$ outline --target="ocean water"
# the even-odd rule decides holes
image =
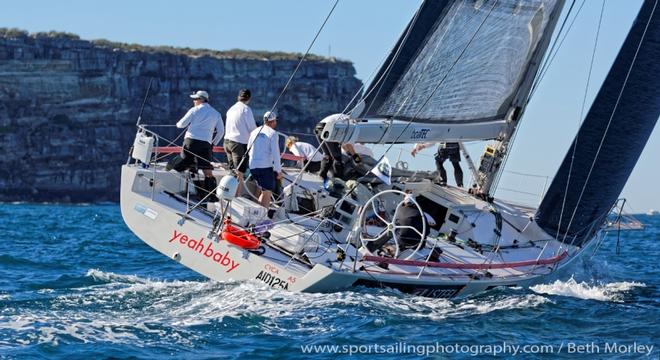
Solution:
[[[602,358],[658,358],[660,354],[660,291],[659,287],[660,217],[637,216],[647,227],[644,231],[622,232],[619,256],[616,252],[616,235],[608,237],[598,252],[577,262],[570,274],[530,288],[497,289],[474,298],[454,301],[409,296],[393,290],[364,288],[328,294],[302,294],[269,289],[258,283],[217,283],[205,279],[146,246],[125,227],[117,205],[64,206],[60,205],[0,204],[0,358],[141,358],[193,358],[416,358],[420,356],[443,358],[501,357],[536,358],[572,358],[586,355]]]

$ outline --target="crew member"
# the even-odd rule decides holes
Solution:
[[[398,242],[399,252],[409,249],[416,249],[419,245],[420,249],[424,244],[420,246],[420,242],[424,242],[430,230],[429,226],[427,225],[423,236],[420,235],[424,229],[424,223],[426,215],[421,213],[418,208],[411,199],[407,197],[398,207],[394,221],[394,225],[402,227],[394,229]],[[374,252],[380,249],[391,239],[391,235],[390,231],[386,231],[376,239],[367,243],[366,246],[370,252]]]
[[[285,148],[294,155],[305,159],[302,165],[305,171],[315,173],[319,171],[321,167],[321,162],[323,158],[323,154],[319,149],[319,151],[312,145],[308,143],[299,141],[298,137],[290,136],[285,141]]]
[[[203,170],[204,176],[204,190],[211,193],[207,198],[210,201],[217,201],[215,194],[215,189],[217,185],[215,178],[212,173],[213,167],[211,163],[213,158],[212,151],[212,144],[218,144],[224,133],[224,127],[221,114],[208,104],[209,96],[206,91],[200,90],[191,95],[194,106],[176,123],[177,128],[187,128],[184,138],[184,142],[179,161],[171,167],[180,172],[195,164],[197,168]]]
[[[375,159],[373,151],[362,143],[345,143],[341,145],[342,150],[342,154],[345,154],[355,160],[355,154],[360,160],[362,156],[367,156]],[[359,161],[356,162],[359,163]]]
[[[239,196],[243,185],[244,174],[248,166],[248,160],[246,157],[247,145],[250,134],[256,127],[255,119],[252,111],[248,104],[251,98],[251,93],[249,89],[241,89],[238,94],[237,101],[227,112],[227,120],[224,147],[230,169],[235,173],[239,181],[236,196]]]
[[[445,187],[447,183],[447,175],[443,164],[445,160],[449,159],[453,166],[454,170],[454,175],[457,187],[463,187],[463,172],[460,165],[461,156],[460,153],[460,145],[456,142],[442,142],[438,144],[438,150],[435,156],[436,167],[439,173],[438,184]],[[429,143],[419,143],[415,145],[411,153],[413,157],[420,151],[435,144],[431,142]]]
[[[248,140],[247,146],[249,150],[249,166],[251,175],[262,189],[259,199],[260,204],[269,209],[272,193],[276,186],[276,179],[282,179],[280,151],[277,132],[274,130],[277,125],[277,113],[269,111],[264,114],[264,125],[256,128],[251,133]]]
[[[323,180],[325,185],[328,179],[328,171],[332,168],[333,177],[342,178],[344,175],[344,165],[342,161],[342,149],[344,149],[353,160],[357,164],[361,163],[361,158],[355,151],[352,145],[347,143],[341,144],[338,142],[324,142],[321,136],[326,123],[336,121],[347,121],[351,118],[347,115],[339,113],[331,115],[321,120],[315,129],[315,134],[319,142],[324,153],[324,156],[321,162],[319,173],[319,175]]]

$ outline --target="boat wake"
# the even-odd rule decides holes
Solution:
[[[531,290],[539,294],[544,294],[565,296],[588,300],[593,300],[613,302],[623,302],[625,293],[636,287],[646,287],[645,283],[631,282],[617,282],[602,284],[595,284],[591,285],[585,282],[577,282],[572,276],[569,280],[565,281],[558,280],[552,283],[546,284],[541,284],[530,287]]]
[[[432,321],[483,315],[490,312],[532,308],[551,302],[548,298],[516,289],[458,302],[405,295],[395,290],[366,288],[328,294],[298,293],[271,289],[258,282],[222,283],[210,281],[164,281],[91,269],[79,280],[87,282],[87,286],[40,293],[45,297],[35,301],[25,302],[11,299],[13,311],[5,314],[0,322],[0,333],[8,334],[0,342],[0,347],[18,343],[25,345],[36,344],[58,345],[61,341],[122,343],[140,346],[160,345],[167,343],[188,347],[203,338],[204,329],[221,329],[223,336],[261,336],[265,334],[279,336],[307,337],[315,334],[341,334],[349,329],[367,325],[383,326],[424,319]],[[330,322],[325,319],[338,319]]]

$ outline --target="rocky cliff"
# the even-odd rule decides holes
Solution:
[[[253,92],[252,108],[257,116],[270,108],[298,62],[299,54],[234,51],[224,52],[117,44],[106,41],[86,41],[69,34],[31,34],[3,29],[0,33],[0,170],[0,201],[50,201],[71,202],[114,201],[118,199],[120,165],[126,161],[128,149],[134,137],[136,119],[149,82],[154,79],[141,121],[147,124],[174,124],[192,104],[188,96],[193,90],[204,89],[211,95],[211,104],[223,113],[235,102],[237,91],[245,86]],[[279,102],[278,111],[282,120],[280,130],[310,133],[315,123],[324,116],[342,110],[361,86],[351,63],[330,58],[313,57],[302,65],[289,89]],[[179,133],[170,128],[168,134],[172,139]]]

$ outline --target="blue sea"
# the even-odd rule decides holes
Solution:
[[[149,248],[125,227],[118,205],[60,205],[0,204],[0,358],[132,359],[345,358],[490,358],[494,355],[506,358],[576,358],[660,358],[660,300],[659,261],[660,251],[660,217],[636,216],[648,226],[642,231],[622,232],[620,239],[620,254],[616,253],[617,234],[610,234],[596,255],[587,254],[572,268],[572,273],[531,288],[497,289],[477,297],[454,301],[416,297],[385,289],[360,288],[329,294],[303,294],[265,288],[261,283],[214,283]]]

